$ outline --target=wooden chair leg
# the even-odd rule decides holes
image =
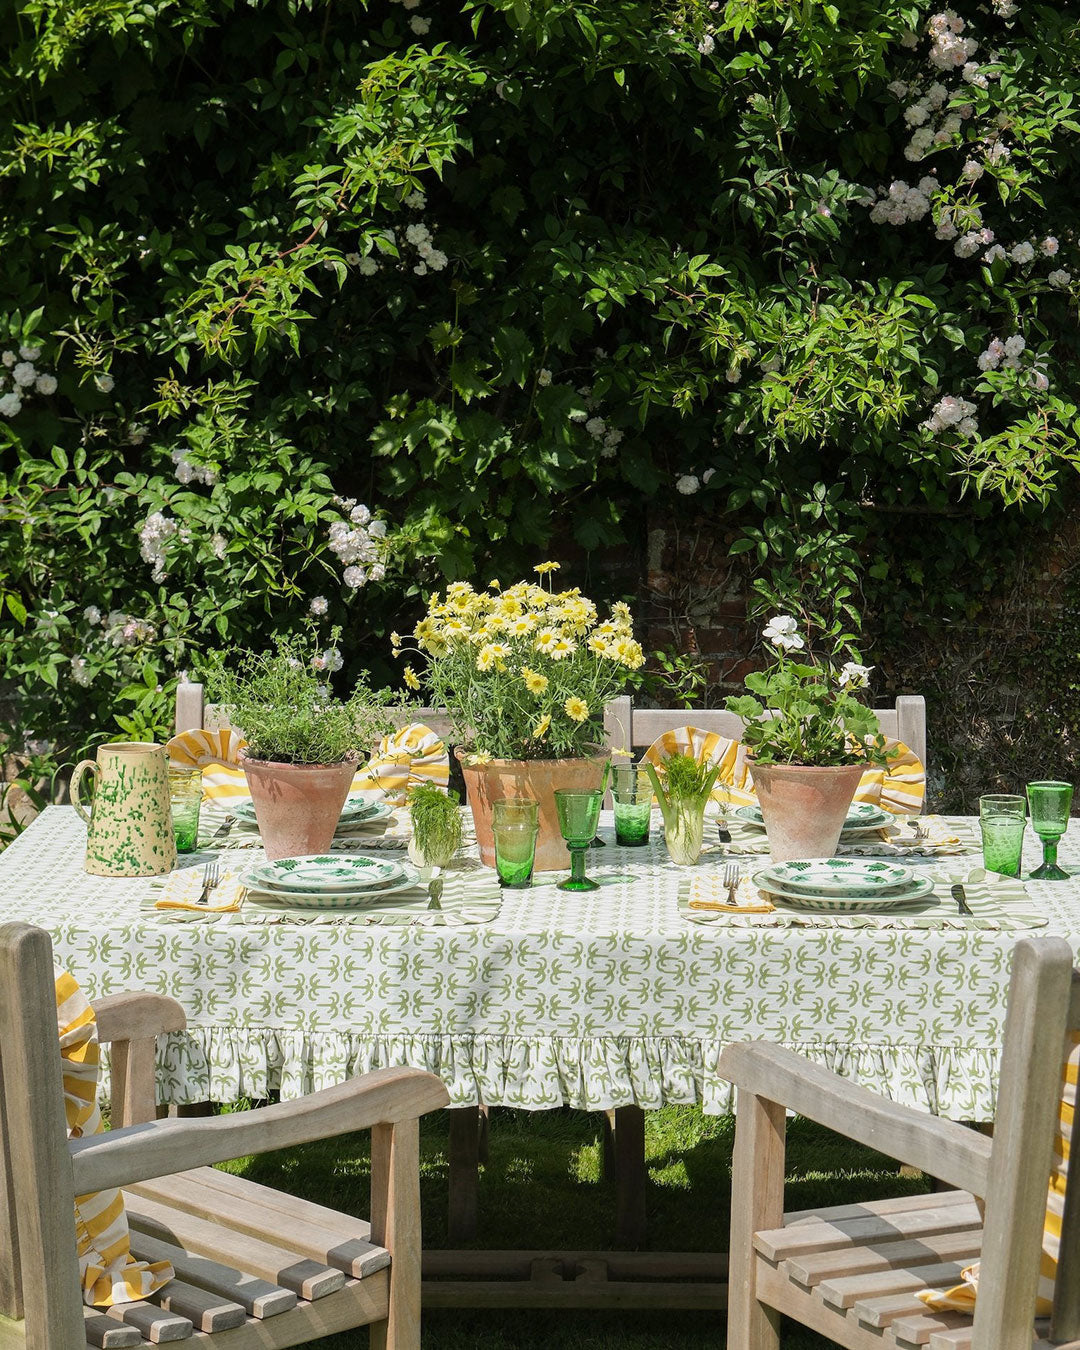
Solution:
[[[646,1235],[646,1196],[647,1174],[645,1162],[644,1115],[642,1108],[633,1105],[617,1108],[605,1114],[604,1143],[604,1174],[614,1178],[616,1193],[615,1247],[621,1250],[634,1250],[644,1246]]]
[[[376,1125],[372,1131],[372,1202],[371,1225],[372,1241],[391,1251],[389,1312],[387,1321],[373,1324],[370,1333],[370,1350],[420,1350],[422,1236],[420,1220],[419,1165],[419,1121],[413,1118],[394,1125]]]
[[[475,1107],[449,1108],[449,1134],[448,1157],[449,1185],[448,1239],[454,1244],[473,1241],[477,1234],[478,1210],[478,1169],[480,1161],[480,1131],[479,1108]]]
[[[784,1107],[742,1090],[738,1096],[733,1168],[732,1212],[728,1280],[728,1350],[779,1350],[780,1314],[759,1302],[756,1296],[753,1237],[756,1231],[782,1226],[786,1115]]]

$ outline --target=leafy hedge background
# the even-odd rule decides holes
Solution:
[[[1073,510],[1076,468],[1078,31],[1071,8],[1002,0],[941,10],[917,2],[469,0],[312,0],[21,0],[0,10],[0,260],[8,357],[0,374],[0,727],[10,746],[68,759],[96,737],[162,734],[176,679],[210,646],[257,645],[304,622],[344,625],[346,671],[394,679],[386,634],[416,621],[423,593],[449,578],[521,575],[542,556],[562,556],[594,595],[639,603],[674,675],[657,687],[716,699],[727,671],[698,663],[676,563],[664,604],[645,594],[647,532],[697,529],[742,595],[818,609],[840,632],[861,620],[880,695],[911,687],[931,694],[931,742],[953,806],[1000,778],[1067,771],[1077,717]]]

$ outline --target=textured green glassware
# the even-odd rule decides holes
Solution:
[[[980,821],[984,867],[988,870],[1010,877],[1019,877],[1020,873],[1023,842],[1026,822],[1022,816],[1010,815],[982,815]]]
[[[1043,864],[1030,874],[1032,879],[1047,880],[1059,880],[1068,879],[1069,874],[1057,864],[1058,842],[1067,830],[1073,794],[1072,784],[1055,781],[1041,781],[1027,784],[1027,793],[1032,826],[1043,843]]]
[[[190,853],[195,851],[197,846],[202,790],[202,773],[200,768],[170,767],[168,772],[169,780],[170,806],[177,853]]]
[[[555,790],[555,797],[561,833],[571,854],[571,873],[569,878],[558,883],[558,888],[573,891],[587,891],[598,889],[598,884],[585,876],[585,862],[586,852],[596,834],[603,793],[599,790],[583,791]]]
[[[648,844],[653,792],[651,783],[646,772],[634,766],[624,766],[613,769],[612,781],[616,843],[623,846],[640,846]]]
[[[534,822],[505,820],[493,821],[493,834],[497,872],[500,882],[504,887],[518,889],[529,888],[532,883],[538,827]]]

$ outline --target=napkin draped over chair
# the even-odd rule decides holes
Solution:
[[[689,725],[667,731],[644,752],[643,759],[658,767],[671,755],[682,753],[720,768],[712,796],[712,800],[737,807],[755,803],[757,799],[745,744]],[[912,750],[901,742],[889,739],[885,749],[898,751],[884,768],[872,767],[865,770],[854,795],[854,801],[873,804],[898,815],[913,815],[921,812],[925,795],[925,768]]]
[[[1068,1038],[1063,1069],[1058,1131],[1055,1138],[1052,1167],[1048,1188],[1036,1309],[1036,1317],[1049,1316],[1052,1311],[1060,1249],[1065,1194],[1080,1072],[1080,1033],[1073,1032]],[[980,1265],[977,1263],[963,1270],[961,1283],[946,1290],[920,1290],[917,1296],[933,1310],[973,1313],[977,1299]]]
[[[449,757],[444,741],[424,724],[410,724],[382,738],[378,749],[367,764],[356,772],[350,791],[382,791],[389,804],[403,805],[408,788],[420,783],[429,783],[447,791],[449,779]],[[202,768],[203,798],[227,809],[230,803],[248,799],[250,795],[243,771],[239,766],[239,753],[247,743],[235,730],[216,731],[192,730],[180,733],[166,743],[170,764]]]
[[[85,1304],[96,1308],[143,1299],[175,1277],[169,1262],[137,1262],[130,1253],[130,1235],[122,1196],[118,1188],[76,1196],[75,1213],[78,1258]],[[73,977],[65,971],[56,976],[55,989],[65,1111],[69,1138],[81,1138],[105,1131],[97,1101],[100,1061],[95,1013]]]

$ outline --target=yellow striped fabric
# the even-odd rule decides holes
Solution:
[[[735,806],[749,805],[757,801],[747,765],[745,747],[739,742],[689,726],[683,726],[665,732],[645,751],[643,759],[657,767],[674,754],[687,754],[711,766],[718,766],[719,772],[711,798],[716,801]]]
[[[422,724],[411,724],[382,739],[378,750],[367,765],[357,771],[351,786],[352,791],[381,790],[390,804],[403,804],[408,788],[422,782],[432,783],[446,790],[449,782],[449,758],[445,744],[434,731]],[[232,802],[249,799],[250,794],[243,771],[239,766],[239,752],[247,743],[234,730],[216,731],[194,730],[177,734],[166,745],[171,763],[202,768],[203,798],[226,807]]]
[[[1066,1041],[1058,1129],[1055,1137],[1053,1160],[1048,1189],[1036,1310],[1036,1317],[1050,1316],[1057,1276],[1066,1186],[1077,1099],[1077,1087],[1080,1076],[1080,1032],[1072,1032]],[[978,1263],[962,1271],[962,1283],[945,1291],[919,1290],[918,1297],[935,1311],[949,1310],[972,1313],[976,1304],[980,1267]]]
[[[400,805],[404,803],[409,788],[425,783],[447,790],[449,781],[449,757],[445,744],[439,735],[424,724],[410,724],[381,739],[379,749],[365,768],[353,781],[353,790],[382,789],[389,803]]]
[[[721,769],[712,799],[738,806],[756,803],[756,795],[744,744],[686,725],[666,732],[645,751],[644,759],[658,766],[665,758],[677,753],[689,754]],[[925,792],[925,769],[913,752],[900,741],[887,740],[886,749],[896,748],[899,752],[885,768],[869,768],[862,775],[853,800],[873,804],[900,815],[918,814],[922,809]]]
[[[84,1303],[101,1308],[145,1298],[175,1277],[169,1262],[140,1262],[131,1257],[128,1227],[120,1190],[112,1189],[75,1197],[75,1224]],[[66,1120],[69,1138],[81,1138],[105,1130],[97,1104],[100,1056],[94,1012],[72,976],[62,971],[54,980]]]
[[[165,744],[170,763],[188,767],[202,768],[202,791],[205,800],[218,802],[225,806],[232,802],[250,797],[245,777],[239,766],[239,753],[247,742],[234,730],[209,731],[199,729],[179,733]]]

